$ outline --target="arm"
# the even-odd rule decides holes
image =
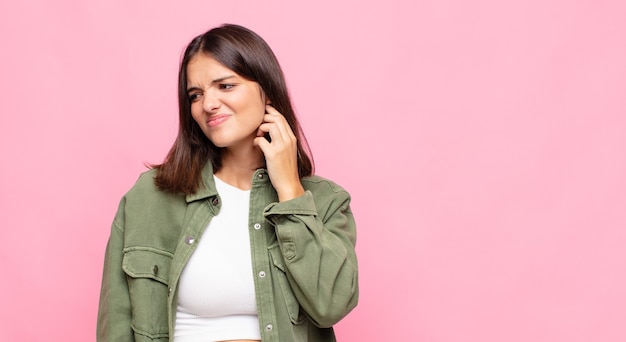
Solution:
[[[339,321],[356,306],[358,299],[358,275],[355,249],[356,235],[356,225],[349,206],[350,200],[349,194],[330,182],[321,182],[319,186],[320,190],[314,194],[309,190],[302,196],[288,201],[270,204],[265,211],[265,216],[275,229],[286,268],[286,273],[293,292],[301,306],[316,325],[323,327],[330,327]]]
[[[285,266],[285,272],[291,288],[300,305],[315,324],[321,327],[330,327],[344,317],[356,306],[358,299],[357,263],[355,250],[356,228],[353,216],[349,206],[350,198],[347,192],[331,182],[316,177],[306,180],[307,186],[303,187],[298,172],[297,156],[298,150],[296,137],[283,115],[268,104],[264,121],[260,126],[254,143],[263,151],[269,176],[280,202],[271,204],[266,208],[264,214],[267,220],[274,226]],[[262,137],[269,132],[271,142]]]
[[[124,228],[124,218],[123,214],[124,206],[123,200],[119,208],[111,229],[111,233],[106,250],[102,283],[99,306],[97,324],[97,341],[101,342],[110,341],[121,342],[134,341],[131,325],[131,312],[128,288],[126,276],[122,268],[124,237],[123,226]]]

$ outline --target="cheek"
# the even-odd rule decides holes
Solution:
[[[256,113],[259,113],[260,120],[263,121],[264,116],[266,111],[266,107],[265,103],[263,99],[257,95],[257,96],[252,103]]]
[[[246,112],[247,120],[256,124],[259,125],[264,121],[265,109],[265,105],[258,96],[256,97],[248,96],[237,103],[244,105],[239,107],[244,114]]]
[[[250,121],[253,121],[255,126],[260,126],[264,121],[265,112],[265,108],[264,107],[260,108],[255,106],[254,110],[253,111],[252,120]]]
[[[191,110],[191,115],[195,122],[199,124],[201,123],[202,111],[200,107],[199,109],[198,103],[194,103],[191,105],[190,112]]]

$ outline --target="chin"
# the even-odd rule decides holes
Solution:
[[[211,140],[212,144],[219,148],[224,148],[229,146],[229,144],[222,141],[219,141]]]
[[[207,138],[217,147],[221,147],[219,148],[227,147],[229,144],[230,146],[230,140],[222,136],[211,135],[207,135]]]
[[[210,139],[215,146],[219,148],[227,148],[241,143],[240,141],[236,141],[223,139]]]

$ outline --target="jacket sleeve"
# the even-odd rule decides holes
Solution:
[[[287,278],[296,297],[301,306],[316,325],[320,327],[330,327],[347,315],[358,303],[358,281],[357,262],[355,250],[356,236],[356,225],[350,207],[350,197],[347,192],[332,184],[326,184],[329,191],[321,191],[314,194],[308,189],[303,196],[288,201],[270,204],[265,210],[264,214],[267,220],[274,226],[285,265]]]
[[[102,342],[108,341],[123,342],[127,342],[134,341],[131,325],[131,311],[128,287],[125,273],[122,268],[123,251],[124,241],[124,200],[121,201],[119,208],[111,229],[111,234],[106,249],[104,267],[98,313],[97,324],[97,341]]]

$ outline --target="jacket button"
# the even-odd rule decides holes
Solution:
[[[255,223],[254,225],[254,229],[259,230],[261,227],[262,226],[258,223]]]
[[[215,206],[217,206],[219,202],[218,198],[216,197],[212,199],[212,204]]]
[[[265,326],[265,330],[268,332],[272,331],[273,327],[273,325],[272,324],[268,324]]]
[[[259,277],[264,278],[266,275],[267,274],[263,271],[260,271],[259,273]]]
[[[261,172],[258,176],[259,179],[263,179],[264,178],[264,174],[262,173]]]
[[[158,275],[158,271],[159,271],[158,265],[154,265],[153,268],[153,273],[154,275]]]
[[[195,239],[193,237],[189,236],[187,238],[186,236],[185,242],[186,244],[191,245],[195,242]]]

